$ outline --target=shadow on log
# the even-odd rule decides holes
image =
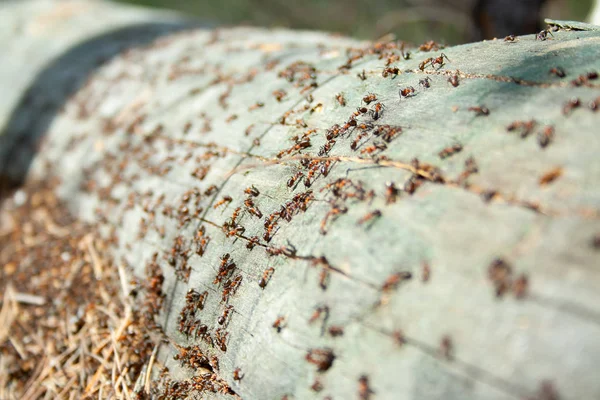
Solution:
[[[22,96],[12,105],[10,92],[1,108],[3,113],[12,112],[3,116],[0,134],[0,198],[23,182],[33,158],[42,144],[43,138],[55,117],[60,113],[70,97],[86,83],[94,70],[114,57],[130,48],[147,44],[167,34],[200,26],[198,22],[186,21],[174,14],[136,10],[129,7],[106,7],[101,3],[89,6],[74,2],[67,2],[56,6],[40,1],[23,6],[17,5],[5,6],[3,12],[13,14],[5,18],[18,25],[18,15],[22,15],[27,20],[2,39],[11,62],[2,71],[7,89]],[[60,23],[60,18],[68,27],[59,29],[44,41],[42,33],[35,33],[36,28],[42,31],[48,27],[37,27],[33,25]],[[27,89],[19,87],[31,72],[37,70],[35,78]],[[106,21],[85,25],[85,19],[93,18],[95,12]],[[11,54],[18,42],[25,50]],[[74,24],[79,12],[86,15]],[[67,49],[61,53],[57,51],[62,47]],[[28,14],[38,5],[38,9]]]

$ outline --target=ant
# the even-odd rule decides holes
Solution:
[[[405,192],[409,194],[410,195],[414,194],[419,186],[421,185],[421,181],[419,180],[417,175],[412,175],[405,183],[403,188]]]
[[[203,293],[200,293],[193,289],[189,289],[186,295],[186,303],[193,304],[196,309],[203,310],[204,308],[205,302],[208,295],[208,291],[204,291]]]
[[[548,39],[548,35],[549,33],[552,37],[553,35],[550,30],[546,29],[539,32],[536,37],[536,40],[544,41]]]
[[[431,274],[431,269],[429,265],[429,263],[425,262],[422,263],[421,274],[421,279],[423,283],[428,282],[430,278]]]
[[[363,132],[356,137],[352,143],[351,142],[350,148],[354,151],[358,148],[358,144],[364,137],[368,136],[368,134],[367,132]]]
[[[490,112],[488,108],[484,106],[478,106],[476,107],[470,107],[469,106],[468,111],[472,111],[476,113],[476,116],[488,116]]]
[[[428,64],[434,69],[436,64],[440,66],[436,69],[441,69],[444,65],[444,58],[449,62],[450,62],[449,58],[443,53],[441,53],[440,56],[434,58],[432,57],[428,58],[419,64],[419,68],[422,72],[426,68]]]
[[[575,98],[572,98],[567,102],[563,108],[563,114],[565,115],[569,115],[573,110],[573,109],[581,107],[581,103],[579,98],[573,97]]]
[[[307,362],[317,365],[317,372],[324,372],[328,370],[332,366],[335,356],[332,350],[327,348],[322,349],[310,349],[306,355],[305,358]]]
[[[566,74],[563,68],[559,67],[554,67],[549,70],[549,73],[557,76],[558,77],[563,78],[567,75]]]
[[[395,203],[399,192],[394,183],[390,181],[386,183],[386,196],[385,194],[386,200],[386,204],[388,204]]]
[[[304,186],[308,188],[309,187],[312,185],[313,179],[318,169],[318,165],[316,162],[315,164],[310,166],[312,167],[310,168],[306,177],[304,181]]]
[[[459,85],[459,79],[458,75],[451,75],[453,76],[449,77],[447,81],[454,87],[458,87]]]
[[[554,136],[554,127],[552,126],[546,126],[542,131],[538,133],[537,140],[539,145],[543,148],[547,147],[550,143]]]
[[[258,243],[259,245],[259,238],[256,236],[252,236],[254,237],[251,237],[246,245],[246,248],[250,250],[252,250]]]
[[[285,319],[287,319],[283,316],[278,316],[277,318],[271,326],[277,330],[277,333],[280,333],[281,331],[285,326]]]
[[[383,112],[384,105],[381,103],[376,103],[373,109],[370,110],[371,115],[374,120],[378,120],[381,116]]]
[[[233,373],[233,379],[236,381],[241,381],[244,375],[241,375],[241,370],[240,368],[236,368]]]
[[[359,398],[361,400],[369,400],[373,391],[370,387],[369,385],[369,381],[368,376],[362,374],[359,378],[359,386],[358,390]]]
[[[263,235],[263,240],[267,241],[265,242],[270,242],[271,239],[273,234],[274,226],[275,225],[269,225],[266,227],[266,231]]]
[[[358,225],[362,225],[376,218],[381,217],[382,214],[380,210],[375,210],[369,213],[368,213],[362,217],[361,217],[357,223]]]
[[[332,326],[328,328],[328,333],[333,337],[343,336],[344,332],[344,328],[340,326]]]
[[[446,148],[439,152],[438,154],[441,159],[444,159],[449,157],[463,150],[463,146],[459,144],[453,144],[455,145]]]
[[[195,238],[194,241],[197,245],[196,252],[199,256],[203,256],[203,255],[210,240],[210,238],[211,237],[205,236],[205,230],[204,226],[201,226],[197,233]]]
[[[404,97],[411,97],[414,95],[415,91],[414,87],[410,86],[399,90],[399,94],[401,98]]]
[[[509,35],[504,38],[504,42],[513,43],[517,41],[517,37],[516,39],[515,35],[510,34],[512,35]]]
[[[304,176],[303,172],[299,171],[296,174],[289,178],[289,179],[287,182],[287,186],[291,188],[294,187],[297,182],[300,179]]]
[[[333,146],[336,142],[334,139],[330,139],[332,140],[328,140],[319,150],[318,156],[321,157],[326,156],[331,150]]]
[[[327,320],[329,317],[329,308],[327,305],[323,305],[316,308],[308,322],[311,324],[317,320],[323,313],[324,315],[324,320]]]
[[[465,169],[462,175],[462,176],[467,177],[472,174],[478,173],[479,168],[474,158],[473,157],[469,157],[465,162]]]
[[[495,291],[496,297],[502,297],[506,291],[511,285],[511,280],[512,268],[504,259],[498,258],[492,261],[488,267],[488,277],[492,283]]]
[[[218,359],[216,356],[212,356],[209,362],[210,366],[212,367],[214,371],[218,371],[219,369],[219,364]]]
[[[388,125],[382,127],[380,128],[382,129],[377,132],[381,135],[381,137],[385,142],[390,143],[398,134],[402,133],[402,128],[400,127],[392,127]],[[374,132],[374,133],[377,137],[377,133]]]
[[[223,279],[230,275],[236,267],[236,265],[233,261],[229,261],[230,257],[230,253],[226,253],[220,258],[221,262],[218,273],[213,282],[215,284],[221,283]]]
[[[251,198],[247,198],[246,200],[245,198],[244,204],[247,210],[252,214],[259,218],[262,218],[263,214],[262,213],[254,204],[254,203]]]
[[[324,387],[322,383],[321,383],[319,379],[315,379],[315,380],[311,386],[311,390],[318,392],[322,391]]]
[[[362,150],[361,149],[361,154],[372,154],[376,152],[378,150],[383,151],[387,149],[387,145],[384,143],[379,142],[375,142],[372,146],[367,147]]]
[[[229,333],[230,332],[222,332],[221,328],[220,328],[215,331],[215,339],[220,349],[224,352],[228,351],[227,350],[226,340]]]
[[[271,246],[266,247],[266,251],[267,251],[269,255],[273,256],[282,254],[288,257],[293,258],[296,256],[296,248],[288,242],[288,246],[283,246],[279,248]]]
[[[592,80],[597,79],[598,76],[596,72],[589,72],[591,73],[579,75],[577,78],[571,81],[571,85],[578,87],[589,83],[589,80]]]
[[[527,275],[523,274],[517,278],[513,284],[513,292],[516,298],[519,299],[523,299],[527,295],[528,283],[528,279]]]
[[[336,94],[336,99],[341,106],[344,107],[346,106],[346,101],[342,93]]]
[[[241,207],[237,207],[234,211],[231,217],[231,222],[230,220],[229,226],[236,226],[237,218],[238,218],[241,211]]]
[[[368,130],[373,129],[373,125],[370,123],[363,123],[359,124],[355,127],[357,128],[363,131],[364,131]]]
[[[218,319],[217,321],[219,325],[225,325],[225,324],[228,320],[228,318],[233,307],[232,305],[227,305],[222,314]]]
[[[223,199],[216,203],[213,207],[215,209],[216,209],[222,205],[228,203],[230,203],[232,200],[233,199],[229,196],[224,196]]]
[[[363,97],[362,101],[366,103],[367,105],[371,103],[372,102],[377,100],[377,96],[374,94],[370,93]]]
[[[245,193],[251,196],[256,197],[260,194],[259,190],[253,185],[252,186],[245,189],[244,192]]]
[[[430,88],[431,79],[428,77],[425,78],[420,80],[419,79],[419,84],[425,88]]]
[[[387,67],[383,70],[382,75],[382,77],[386,78],[389,75],[394,75],[394,79],[399,73],[400,72],[398,67]]]
[[[320,272],[319,275],[319,285],[322,290],[326,290],[327,289],[327,285],[329,278],[329,271],[327,267],[323,267]]]
[[[409,60],[411,57],[411,53],[408,51],[405,52],[404,49],[405,45],[406,44],[402,43],[400,50],[402,58],[405,60]]]
[[[325,177],[327,177],[328,174],[330,169],[331,161],[329,160],[326,161],[321,163],[321,166],[319,172]]]
[[[402,271],[404,272],[399,272],[391,275],[387,278],[382,286],[381,290],[384,292],[388,292],[396,289],[400,282],[412,279],[412,273],[408,271]]]
[[[340,206],[334,205],[326,214],[324,217],[321,222],[320,228],[320,232],[323,236],[327,233],[326,226],[327,223],[330,218],[339,216],[340,214],[344,214],[346,213],[348,209],[344,206]]]
[[[444,48],[445,46],[437,44],[435,41],[431,40],[421,45],[420,44],[419,49],[420,51],[427,52],[434,50],[435,51],[439,50],[440,48]]]
[[[229,297],[234,295],[239,287],[243,278],[242,275],[238,275],[232,280],[230,279],[225,283],[223,292],[222,293],[222,301],[226,303],[229,299]]]
[[[272,267],[268,267],[263,273],[263,274],[258,283],[261,288],[264,289],[267,285],[270,280],[273,273],[274,273],[274,268]]]
[[[523,138],[527,137],[531,132],[534,128],[536,124],[536,120],[531,120],[529,121],[514,121],[509,125],[506,127],[507,131],[511,132],[515,130],[520,129],[522,128],[521,135],[519,135]]]
[[[359,107],[355,113],[354,114],[355,117],[360,115],[361,114],[366,114],[368,111],[369,110],[365,107]]]
[[[236,235],[241,235],[245,232],[245,228],[242,226],[238,226],[228,230],[226,229],[225,228],[226,235],[227,237],[238,236]]]
[[[400,56],[392,53],[387,57],[386,64],[384,65],[388,66],[400,60]],[[382,53],[380,56],[380,60],[384,56]]]
[[[392,334],[395,343],[400,347],[407,343],[407,339],[403,331],[401,330],[397,330],[392,333]]]
[[[453,343],[450,337],[451,336],[446,335],[441,339],[440,346],[440,354],[449,361],[453,359]]]
[[[249,107],[248,111],[252,111],[257,109],[260,108],[264,107],[264,103],[262,102],[257,102]]]
[[[284,97],[285,97],[287,93],[284,90],[280,89],[272,92],[272,93],[278,102],[281,102]]]
[[[205,197],[206,196],[209,196],[216,192],[218,188],[217,187],[217,186],[213,184],[214,185],[209,186],[204,192]]]

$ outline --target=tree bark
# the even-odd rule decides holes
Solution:
[[[525,36],[432,50],[411,48],[408,60],[402,57],[399,42],[361,42],[324,33],[244,28],[187,31],[165,36],[148,44],[117,53],[113,36],[74,35],[53,52],[43,53],[20,82],[11,71],[0,73],[1,81],[18,83],[16,92],[27,93],[16,108],[3,105],[2,163],[4,175],[33,179],[60,178],[59,192],[79,219],[96,222],[99,233],[113,240],[113,256],[125,264],[146,289],[146,305],[151,291],[165,302],[155,318],[170,340],[157,353],[175,379],[187,379],[200,371],[172,358],[183,347],[196,345],[206,358],[218,357],[218,374],[244,399],[310,398],[443,399],[592,399],[600,396],[596,367],[600,359],[600,141],[598,134],[599,83],[592,73],[600,68],[600,32],[591,25],[560,24],[545,37]],[[34,157],[14,158],[23,148],[23,135],[44,140]],[[54,34],[22,42],[22,49],[46,49]],[[190,303],[190,290],[207,294],[202,309]],[[11,52],[22,32],[1,45]],[[166,280],[161,286],[148,286],[161,272]],[[58,79],[66,66],[72,69],[74,78]],[[120,6],[112,12],[105,22],[122,17]],[[97,54],[105,54],[103,65],[93,66]],[[15,58],[14,66],[28,65],[22,58]],[[51,107],[45,99],[58,93]],[[143,21],[164,22],[153,15]]]

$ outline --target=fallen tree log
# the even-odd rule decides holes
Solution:
[[[217,376],[222,397],[274,398],[533,399],[579,399],[599,397],[600,385],[593,368],[600,359],[600,227],[600,172],[598,126],[600,32],[590,25],[554,21],[544,33],[444,48],[431,42],[415,49],[391,39],[372,44],[323,33],[245,28],[183,31],[119,53],[90,72],[88,80],[44,122],[44,137],[29,169],[13,160],[23,147],[18,141],[28,130],[14,128],[32,109],[28,99],[11,115],[4,133],[3,174],[18,178],[25,170],[30,181],[59,178],[58,192],[78,219],[95,224],[98,234],[111,243],[110,254],[136,278],[135,303],[150,314],[166,338],[156,357],[170,370],[161,390],[174,398],[193,394],[194,389],[214,390]],[[35,89],[31,98],[60,89],[61,81]],[[192,379],[193,387],[177,383]]]

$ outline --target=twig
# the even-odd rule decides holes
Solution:
[[[155,359],[159,344],[156,344],[151,355],[151,357],[148,364],[148,370],[147,368],[144,384],[144,392],[149,395],[150,393],[150,389],[151,373]]]
[[[94,272],[95,278],[99,281],[102,277],[102,264],[96,251],[94,247],[92,234],[89,234],[84,237],[83,241],[86,246],[92,260],[92,265]]]

